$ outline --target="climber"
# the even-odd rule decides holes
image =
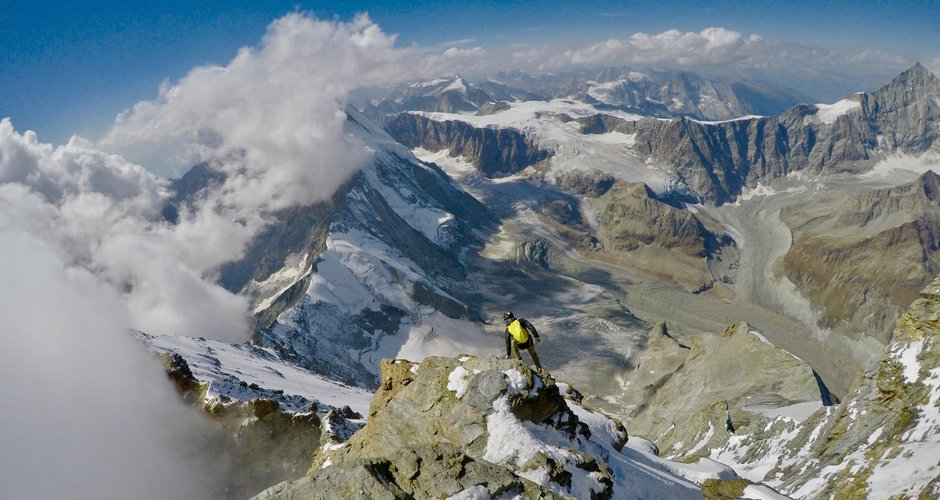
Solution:
[[[511,356],[521,360],[520,349],[526,349],[531,356],[537,370],[541,373],[542,369],[535,347],[540,342],[540,338],[536,329],[530,322],[522,318],[516,318],[511,311],[506,311],[503,316],[506,326],[506,358]]]

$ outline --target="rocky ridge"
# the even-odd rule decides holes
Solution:
[[[786,351],[775,346],[747,323],[732,324],[721,334],[679,338],[669,333],[664,323],[652,328],[643,356],[637,358],[635,369],[626,376],[627,389],[620,401],[625,407],[631,429],[637,434],[649,437],[669,456],[679,457],[693,455],[706,447],[712,438],[725,434],[726,404],[734,427],[744,428],[767,413],[786,412],[788,408],[799,408],[810,412],[823,406],[823,399],[829,396],[818,383],[810,366]]]
[[[741,119],[712,123],[683,119],[665,121],[647,118],[633,122],[613,117],[602,119],[582,117],[582,131],[589,133],[616,131],[634,135],[634,150],[672,172],[704,199],[716,203],[732,201],[746,185],[752,187],[759,181],[770,181],[802,170],[812,174],[864,171],[885,153],[894,152],[920,154],[933,149],[940,132],[940,80],[918,63],[872,94],[858,93],[832,105],[798,105],[775,117]]]
[[[620,422],[581,406],[578,393],[515,360],[465,356],[456,358],[429,357],[419,364],[403,360],[382,361],[382,385],[373,400],[367,424],[344,444],[320,447],[305,478],[274,486],[255,498],[264,499],[295,498],[328,498],[332,495],[375,498],[644,498],[663,495],[673,498],[698,498],[701,494],[694,483],[712,479],[734,479],[729,470],[707,459],[696,464],[678,464],[659,459],[647,441],[630,439]]]
[[[817,411],[802,421],[786,416],[774,416],[761,419],[734,434],[720,433],[698,452],[733,466],[744,478],[765,483],[788,495],[801,498],[895,498],[935,498],[940,494],[940,339],[940,281],[939,277],[920,292],[920,296],[898,320],[891,341],[880,358],[858,377],[841,403]],[[721,412],[713,412],[710,422],[717,426],[722,420]]]
[[[227,471],[228,481],[218,485],[220,497],[248,497],[277,482],[301,477],[309,465],[310,456],[323,444],[344,440],[363,425],[362,415],[341,403],[348,402],[358,407],[368,403],[368,395],[353,388],[345,387],[281,365],[273,352],[250,345],[229,345],[197,339],[154,337],[138,332],[137,338],[161,357],[168,376],[184,401],[200,409],[211,424],[206,427],[205,445],[213,448],[219,469]],[[258,375],[273,372],[278,375],[273,379]],[[309,391],[318,392],[317,397],[310,396]]]
[[[572,98],[598,104],[600,109],[607,106],[652,116],[665,117],[687,116],[708,120],[719,120],[754,114],[774,115],[798,103],[801,98],[788,91],[752,81],[723,81],[704,78],[694,73],[656,69],[638,70],[626,67],[609,67],[599,69],[535,75],[519,72],[502,72],[481,83],[481,87],[489,90],[493,86],[515,89],[515,96],[525,92],[550,98]]]

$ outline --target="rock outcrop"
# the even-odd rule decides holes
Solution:
[[[518,172],[549,157],[550,153],[539,148],[521,132],[510,128],[479,128],[465,122],[453,120],[437,121],[415,113],[402,113],[387,124],[385,128],[394,139],[410,148],[420,147],[433,151],[448,149],[452,157],[463,156],[486,177],[504,177]]]
[[[168,375],[185,401],[204,410],[212,426],[206,426],[206,443],[213,448],[220,470],[228,471],[226,481],[220,494],[226,497],[243,497],[255,494],[271,484],[301,477],[309,465],[310,457],[320,446],[337,440],[337,430],[347,430],[338,437],[344,439],[362,425],[361,417],[347,408],[334,409],[314,401],[300,412],[291,407],[281,391],[267,391],[259,387],[251,387],[260,397],[247,400],[239,400],[224,396],[208,397],[211,382],[198,380],[183,357],[176,353],[161,354]]]
[[[418,364],[403,360],[382,361],[382,385],[374,397],[367,424],[343,444],[324,446],[317,452],[306,478],[277,485],[260,494],[257,499],[308,498],[491,498],[501,497],[548,498],[642,498],[657,494],[672,498],[693,498],[701,495],[698,488],[671,472],[648,448],[641,452],[624,446],[628,437],[621,423],[579,405],[579,394],[515,360],[466,356],[459,358],[430,357]],[[731,479],[735,476],[728,469],[719,468],[701,478]]]
[[[605,253],[622,264],[640,269],[649,274],[681,285],[691,291],[698,292],[711,288],[715,281],[728,279],[715,272],[710,265],[711,261],[733,260],[735,250],[733,240],[725,235],[720,225],[705,214],[682,209],[660,200],[645,184],[616,181],[597,198],[591,201],[600,241]],[[592,190],[603,190],[603,184]]]

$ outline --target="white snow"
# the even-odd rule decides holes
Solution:
[[[738,196],[732,206],[741,206],[742,203],[758,197],[767,197],[776,195],[779,192],[770,185],[765,185],[761,182],[758,182],[756,186],[752,188],[744,188]],[[802,185],[800,186],[794,186],[786,189],[782,193],[800,193],[805,192],[808,188]]]
[[[899,453],[891,458],[883,460],[874,467],[868,482],[872,498],[886,498],[891,495],[898,495],[905,493],[912,497],[940,474],[940,399],[940,368],[930,369],[928,376],[922,380],[929,395],[929,400],[917,408],[917,416],[914,427],[903,435]]]
[[[349,445],[346,441],[342,443],[326,443],[321,447],[323,451],[333,451],[341,449]]]
[[[447,500],[491,500],[492,497],[488,489],[482,485],[474,485],[459,492],[447,498]]]
[[[844,99],[832,104],[816,104],[817,112],[815,116],[818,121],[825,124],[832,124],[841,116],[853,111],[861,109],[861,105],[860,101],[853,99]]]
[[[692,455],[704,447],[711,439],[715,433],[714,425],[710,422],[708,422],[708,429],[703,435],[699,442],[689,449],[686,455]]]
[[[940,154],[933,152],[928,152],[917,156],[901,153],[893,153],[875,164],[872,169],[861,176],[864,179],[880,180],[888,186],[893,186],[910,182],[929,170],[940,173]]]
[[[893,355],[899,362],[903,368],[902,375],[907,383],[912,383],[917,381],[919,377],[920,365],[916,358],[921,352],[924,345],[924,340],[919,340],[910,343],[903,347]]]
[[[763,335],[759,332],[755,330],[749,330],[749,333],[753,335],[759,339],[762,342],[768,345],[773,346],[773,344]]]
[[[456,397],[459,399],[463,397],[469,387],[469,382],[468,378],[471,373],[462,366],[458,366],[449,374],[448,379],[447,390],[455,392]]]
[[[790,498],[775,491],[771,488],[763,484],[747,485],[743,492],[743,498],[758,500],[790,500]]]
[[[401,217],[411,226],[419,231],[429,240],[439,245],[446,243],[440,230],[443,226],[454,219],[453,215],[437,207],[428,205],[427,201],[414,195],[412,191],[405,186],[392,186],[378,178],[375,169],[365,169],[363,171],[371,186],[379,192],[395,213]],[[428,168],[422,164],[419,168]]]
[[[441,113],[413,112],[439,121],[454,120],[468,123],[476,127],[512,128],[523,133],[539,147],[554,153],[548,161],[551,168],[548,178],[552,180],[562,173],[575,170],[588,170],[597,169],[629,181],[646,183],[650,188],[659,193],[673,189],[678,183],[674,175],[654,164],[649,165],[632,152],[635,136],[616,132],[601,134],[581,134],[577,122],[562,123],[555,115],[563,113],[573,118],[587,117],[600,114],[593,106],[585,103],[563,99],[555,99],[551,101],[530,101],[509,103],[510,109],[490,115],[481,116]],[[424,160],[436,162],[449,173],[458,177],[471,173],[474,169],[465,162],[456,162],[440,152],[432,153],[416,148],[415,154]],[[631,121],[640,120],[642,116],[620,111],[603,111],[608,115]],[[511,176],[506,178],[485,180],[492,183],[512,182],[517,176]]]
[[[546,442],[543,428],[519,421],[511,411],[508,401],[508,396],[503,395],[493,402],[494,412],[487,416],[487,425],[488,439],[483,459],[494,463],[511,465],[520,471],[537,453],[541,453],[564,465],[564,469],[572,473],[572,483],[569,489],[550,481],[547,474],[536,474],[527,477],[549,488],[562,495],[572,495],[578,498],[589,498],[592,491],[602,491],[602,487],[595,477],[576,467],[583,460],[575,454]],[[550,429],[557,434],[558,430]]]
[[[783,417],[791,419],[797,422],[802,422],[809,418],[814,413],[823,407],[822,401],[807,401],[781,407],[771,407],[751,406],[744,408],[749,411],[755,411],[767,417],[773,418],[776,417]]]
[[[698,123],[711,125],[739,121],[756,120],[764,117],[761,115],[743,115],[741,116],[725,120],[702,120],[687,118],[690,120]]]
[[[413,154],[422,161],[436,164],[450,176],[455,179],[459,179],[465,175],[471,174],[476,172],[476,168],[461,156],[454,157],[450,155],[450,149],[444,149],[434,152],[419,147],[412,150]]]
[[[508,390],[508,394],[516,394],[527,390],[528,384],[523,374],[515,369],[509,369],[502,372],[507,376],[507,380],[509,384]]]
[[[296,412],[306,412],[314,401],[334,407],[346,406],[363,415],[367,415],[373,392],[340,383],[284,362],[272,350],[251,345],[233,345],[211,340],[174,336],[158,336],[138,335],[139,339],[153,351],[163,353],[178,353],[186,360],[195,378],[201,383],[210,383],[205,402],[224,397],[240,401],[249,401],[256,398],[277,399],[283,411]],[[256,384],[258,389],[250,388],[251,384]],[[273,391],[284,391],[278,395]]]

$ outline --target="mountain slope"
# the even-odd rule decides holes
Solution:
[[[820,320],[827,327],[845,326],[872,336],[883,344],[888,343],[895,319],[940,270],[940,176],[929,170],[914,182],[890,188],[880,189],[835,201],[822,197],[817,201],[786,209],[781,217],[794,234],[793,243],[783,259],[783,270],[792,282],[819,307],[822,314]]]
[[[710,438],[702,454],[732,466],[741,475],[753,481],[761,481],[794,498],[935,498],[940,492],[940,412],[937,405],[940,400],[940,333],[936,325],[940,313],[940,277],[920,292],[920,296],[899,319],[891,341],[882,354],[857,378],[841,404],[817,411],[804,420],[782,415],[771,416],[751,423],[748,428]],[[720,425],[724,417],[723,411],[711,414],[712,425]],[[692,439],[704,437],[704,430]]]
[[[460,259],[461,253],[480,243],[481,234],[494,228],[494,220],[485,207],[457,187],[440,169],[422,163],[363,117],[351,112],[349,128],[374,149],[374,159],[356,178],[330,218],[329,227],[308,274],[298,275],[294,290],[285,291],[296,301],[279,306],[277,300],[257,306],[257,315],[278,320],[257,334],[259,344],[275,348],[282,356],[305,367],[356,384],[375,387],[378,359],[394,356],[403,348],[415,356],[427,349],[472,350],[482,343],[479,327],[467,319],[479,319],[479,313],[460,300],[460,293],[472,293],[464,283],[467,273]],[[437,331],[444,332],[444,337],[436,338]]]

